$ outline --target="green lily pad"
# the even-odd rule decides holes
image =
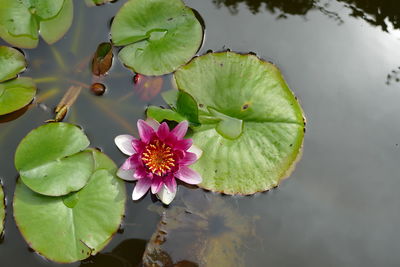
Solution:
[[[13,204],[16,223],[27,243],[37,252],[49,259],[58,262],[67,263],[82,260],[101,251],[111,239],[118,229],[124,214],[126,195],[124,182],[115,176],[117,167],[107,156],[100,152],[93,151],[96,168],[87,185],[79,191],[66,196],[54,197],[41,195],[32,191],[19,179],[16,187]]]
[[[89,146],[89,140],[81,129],[71,124],[65,123],[51,123],[39,127],[30,132],[21,142],[18,147],[15,156],[15,165],[20,174],[21,180],[32,190],[43,195],[54,196],[61,196],[79,190],[86,185],[94,169],[94,163],[91,153],[87,151],[80,152]]]
[[[21,77],[23,78],[19,78],[5,82],[0,84],[0,115],[8,114],[21,108],[25,106],[31,102],[34,97],[36,93],[36,88],[35,84],[31,78]]]
[[[181,0],[131,0],[126,3],[116,15],[111,27],[112,40],[115,45],[120,46],[126,46],[120,51],[119,56],[120,60],[127,66],[136,72],[147,75],[160,75],[172,72],[182,65],[188,62],[195,54],[198,50],[202,42],[203,34],[202,26],[190,8],[185,6]]]
[[[61,10],[56,16],[50,19],[46,20],[42,20],[40,23],[40,35],[48,44],[52,44],[56,42],[64,36],[71,26],[73,21],[73,0],[65,0]]]
[[[60,39],[66,32],[72,24],[73,12],[73,5],[72,0],[21,0],[17,1],[13,0],[0,0],[0,37],[9,43],[16,46],[24,48],[33,48],[37,46],[39,37],[39,28],[41,35],[45,41],[51,44]]]
[[[2,234],[4,229],[5,211],[5,201],[3,189],[2,185],[0,183],[0,237]]]
[[[288,176],[300,154],[303,141],[305,127],[302,110],[295,97],[288,87],[279,70],[273,65],[263,61],[253,55],[242,55],[230,52],[210,53],[194,59],[191,63],[179,69],[175,74],[175,78],[178,88],[187,92],[194,97],[199,105],[201,114],[205,114],[209,117],[215,117],[219,120],[200,121],[204,124],[195,130],[193,135],[194,143],[204,151],[204,155],[192,167],[202,175],[204,181],[199,185],[203,188],[228,194],[241,194],[245,195],[267,190],[278,185],[280,180]]]
[[[0,82],[2,82],[16,77],[18,73],[19,73],[25,69],[26,65],[27,64],[24,56],[21,52],[16,49],[10,47],[4,46],[0,46]]]

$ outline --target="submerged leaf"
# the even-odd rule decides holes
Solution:
[[[119,227],[124,213],[126,196],[124,182],[115,176],[116,166],[107,156],[100,152],[93,151],[96,168],[88,183],[82,190],[63,197],[52,197],[40,195],[32,191],[19,179],[16,188],[14,198],[14,216],[19,229],[31,248],[52,261],[65,263],[79,261],[97,253],[104,248]]]
[[[4,46],[0,46],[0,82],[2,82],[16,77],[18,73],[19,73],[25,69],[26,65],[27,64],[24,56],[21,52],[16,49],[10,47]]]
[[[93,57],[92,64],[92,73],[97,76],[104,75],[105,75],[112,65],[113,56],[112,45],[111,43],[101,43],[98,47]]]
[[[155,97],[159,94],[162,88],[164,81],[162,77],[147,76],[139,74],[137,74],[134,79],[135,83],[135,87],[134,88],[136,92],[138,92],[139,95],[142,100],[149,101]]]
[[[230,52],[210,53],[194,59],[191,63],[179,69],[175,74],[175,78],[178,88],[187,92],[194,97],[199,105],[202,114],[208,114],[209,121],[202,121],[210,124],[200,128],[192,136],[194,143],[202,149],[207,156],[202,158],[192,167],[204,177],[201,187],[209,190],[223,192],[227,194],[251,194],[269,189],[278,185],[279,181],[289,174],[300,154],[303,140],[305,127],[301,107],[287,85],[278,69],[272,64],[262,61],[254,55],[242,55]],[[212,117],[219,119],[213,121]]]
[[[54,196],[64,195],[78,190],[85,186],[93,172],[94,166],[93,158],[91,152],[87,151],[80,152],[89,146],[89,140],[81,129],[71,124],[65,123],[50,123],[33,130],[23,139],[16,150],[15,159],[15,165],[20,174],[22,181],[32,190],[43,195]]]
[[[172,72],[182,65],[188,62],[195,54],[201,45],[203,36],[203,30],[201,25],[190,8],[185,6],[181,0],[130,0],[120,10],[113,21],[111,29],[112,40],[115,45],[120,46],[126,46],[119,52],[119,57],[124,64],[138,73],[149,75],[160,75]]]
[[[0,84],[0,115],[7,114],[22,108],[31,102],[34,97],[36,93],[36,87],[32,79],[23,77],[19,78],[5,82]]]

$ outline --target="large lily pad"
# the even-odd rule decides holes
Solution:
[[[38,194],[32,191],[19,179],[17,183],[13,204],[15,220],[22,234],[30,246],[40,254],[51,260],[65,263],[79,261],[97,253],[107,244],[118,229],[123,217],[126,197],[124,182],[115,176],[117,166],[101,152],[93,151],[96,168],[89,182],[82,190],[63,197],[51,197]]]
[[[19,73],[25,69],[26,65],[26,61],[24,56],[21,52],[16,49],[10,47],[4,46],[0,46],[0,82],[2,82],[16,77],[18,73]]]
[[[94,166],[93,158],[91,153],[87,151],[80,152],[89,146],[89,140],[81,129],[71,124],[65,123],[51,123],[42,126],[30,132],[21,142],[16,150],[15,159],[15,165],[20,174],[22,181],[32,190],[43,195],[54,196],[61,196],[78,190],[85,186],[93,172]]]
[[[51,44],[61,38],[69,28],[72,22],[73,13],[72,0],[23,0],[19,1],[11,0],[0,0],[0,37],[9,43],[16,46],[24,48],[33,48],[37,46],[39,37],[39,31],[45,41]]]
[[[19,78],[5,82],[0,84],[0,115],[8,114],[21,108],[25,106],[31,102],[34,97],[36,93],[36,87],[34,81],[30,78],[21,77],[23,78]]]
[[[5,201],[3,189],[2,185],[0,183],[0,237],[2,234],[4,229],[5,211]]]
[[[191,9],[185,6],[181,0],[130,0],[120,10],[113,21],[111,29],[112,40],[115,45],[120,46],[127,46],[119,52],[119,57],[124,64],[136,72],[148,75],[160,75],[172,72],[182,65],[188,62],[195,54],[201,45],[203,36],[203,28]]]
[[[303,141],[305,127],[302,110],[295,97],[288,87],[279,70],[273,65],[263,61],[253,55],[242,55],[230,52],[210,53],[194,59],[191,63],[179,69],[175,74],[175,78],[178,88],[191,94],[196,100],[200,109],[200,119],[213,117],[218,120],[203,120],[203,126],[196,130],[193,135],[194,143],[201,148],[206,156],[201,157],[192,167],[202,174],[203,180],[201,187],[214,191],[223,192],[227,194],[251,194],[277,186],[280,180],[288,175],[300,153]]]

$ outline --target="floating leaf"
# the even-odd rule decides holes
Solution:
[[[0,185],[0,237],[2,234],[4,229],[5,213],[5,201],[3,188],[1,184]]]
[[[44,20],[40,21],[40,34],[45,41],[49,44],[53,44],[62,38],[72,25],[73,17],[73,0],[65,0],[61,10],[56,16],[48,20]]]
[[[51,44],[60,39],[71,26],[73,14],[73,5],[72,0],[26,0],[22,1],[8,0],[0,0],[0,37],[11,44],[23,48],[33,48],[37,46],[39,30],[40,28],[40,33],[45,41]]]
[[[78,190],[85,186],[93,172],[94,164],[92,156],[90,152],[86,151],[80,152],[88,147],[89,143],[88,139],[81,129],[71,124],[65,123],[52,123],[38,127],[30,132],[21,142],[16,150],[15,159],[15,165],[20,174],[21,180],[32,190],[43,195],[54,196],[64,195]]]
[[[21,108],[25,106],[31,102],[34,97],[36,93],[36,87],[32,79],[23,77],[24,78],[19,78],[5,82],[0,84],[0,115],[8,114]]]
[[[188,93],[183,91],[179,91],[177,100],[176,105],[176,111],[180,114],[188,119],[188,121],[197,124],[199,123],[198,112],[198,108],[196,100],[189,94]]]
[[[95,6],[102,5],[106,3],[112,2],[116,2],[118,0],[85,0],[86,5],[91,6]]]
[[[0,82],[2,82],[16,77],[18,73],[19,73],[25,69],[26,65],[25,57],[24,56],[21,52],[16,49],[10,47],[4,46],[0,46]]]
[[[79,261],[97,253],[110,241],[113,235],[118,229],[123,216],[126,197],[124,182],[115,176],[116,166],[107,156],[100,152],[93,151],[96,168],[88,183],[82,190],[63,197],[52,197],[40,195],[32,191],[19,179],[16,188],[14,198],[14,215],[17,225],[25,239],[32,248],[42,255],[51,260],[64,263]]]
[[[223,192],[227,194],[251,194],[277,186],[280,180],[289,175],[301,150],[305,127],[301,107],[287,85],[278,69],[272,64],[262,61],[253,55],[242,55],[230,52],[210,53],[194,59],[191,63],[181,68],[174,74],[178,88],[187,92],[195,98],[202,112],[210,117],[216,117],[220,120],[209,125],[204,125],[193,134],[194,143],[201,148],[206,156],[201,157],[192,167],[203,176],[203,182],[199,185],[206,189]]]
[[[111,28],[112,42],[118,46],[127,46],[119,52],[119,57],[124,64],[136,72],[147,75],[160,75],[172,72],[182,65],[188,62],[195,54],[201,45],[203,36],[203,30],[201,25],[190,8],[185,6],[181,0],[130,0],[120,10],[113,21]]]
[[[161,122],[164,120],[174,121],[179,122],[186,120],[186,118],[182,116],[178,113],[174,111],[173,110],[160,108],[160,107],[151,106],[147,108],[146,115],[151,118],[155,119],[156,121]]]
[[[97,76],[104,75],[105,75],[112,65],[113,56],[112,45],[111,43],[101,43],[98,47],[94,55],[92,62],[92,73]]]

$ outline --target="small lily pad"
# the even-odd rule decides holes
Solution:
[[[116,16],[111,27],[112,40],[115,45],[120,46],[126,46],[120,51],[119,56],[120,60],[127,66],[136,72],[147,75],[160,75],[172,72],[182,65],[188,62],[195,54],[198,50],[202,42],[203,34],[202,26],[191,9],[185,6],[181,0],[132,0],[125,3]]]
[[[228,194],[241,194],[245,195],[267,190],[278,185],[279,181],[289,175],[301,151],[305,127],[302,110],[295,97],[288,87],[279,70],[273,65],[263,61],[253,55],[243,55],[230,52],[210,53],[194,59],[191,63],[179,69],[175,74],[175,79],[179,89],[187,92],[194,97],[200,108],[200,112],[210,118],[218,118],[215,120],[201,121],[202,126],[195,129],[193,135],[194,143],[204,151],[204,155],[192,167],[202,175],[204,181],[199,185],[203,188]]]
[[[36,87],[34,81],[30,78],[21,77],[23,78],[19,78],[5,82],[0,84],[0,115],[8,114],[21,108],[25,106],[31,102],[34,97],[36,93]]]
[[[23,139],[16,150],[15,159],[15,165],[20,174],[21,180],[32,190],[43,195],[54,196],[64,195],[79,190],[86,185],[94,169],[94,164],[92,156],[90,152],[86,151],[80,152],[88,147],[89,143],[88,139],[81,129],[71,124],[65,123],[50,123],[33,130]]]
[[[87,185],[79,191],[66,196],[54,197],[41,195],[32,191],[19,179],[16,187],[13,204],[15,220],[23,236],[32,249],[49,259],[57,262],[68,263],[82,260],[98,253],[111,239],[113,235],[118,229],[124,214],[126,196],[124,182],[115,176],[117,167],[107,156],[100,152],[93,151],[96,168]]]
[[[19,73],[25,69],[26,65],[27,64],[24,56],[21,52],[16,49],[10,47],[4,46],[0,46],[0,82],[6,81],[16,77],[18,73]]]
[[[4,229],[5,211],[5,201],[3,188],[1,184],[0,185],[0,238],[2,234]]]

